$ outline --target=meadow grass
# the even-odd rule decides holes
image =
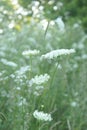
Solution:
[[[24,25],[19,32],[16,30],[5,29],[3,34],[0,35],[0,129],[3,130],[62,130],[86,130],[87,126],[87,100],[86,95],[87,88],[86,84],[87,80],[87,42],[86,44],[87,39],[87,35],[85,34],[80,26],[78,27],[66,25],[64,32],[60,31],[56,24],[52,26],[49,25],[48,29],[45,32],[39,23],[34,23],[30,25]],[[60,54],[55,55],[52,51],[55,50],[59,50],[62,49],[74,49],[75,53],[71,54],[68,52],[64,54]],[[50,52],[51,52],[52,59],[48,58],[44,59],[42,56]]]

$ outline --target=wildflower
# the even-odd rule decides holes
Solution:
[[[40,51],[35,49],[36,50],[27,50],[22,52],[22,55],[27,56],[31,56],[36,55],[40,53]]]
[[[16,74],[21,75],[22,75],[28,71],[32,70],[30,68],[30,66],[25,66],[21,67],[17,72],[16,70]]]
[[[38,96],[41,95],[44,89],[44,86],[39,86],[39,85],[35,87],[34,95]]]
[[[57,24],[60,31],[63,32],[65,31],[65,25],[61,17],[58,17],[55,21]]]
[[[48,121],[52,121],[52,119],[51,114],[45,113],[42,111],[35,110],[33,114],[33,115],[37,120]]]
[[[75,50],[73,49],[57,49],[59,50],[54,50],[41,56],[41,59],[52,59],[62,55],[68,55],[72,53],[75,53]]]
[[[4,52],[0,50],[0,56],[5,57],[5,53]]]
[[[10,22],[8,26],[9,28],[10,29],[14,28],[15,24],[14,20],[13,22],[12,20],[11,23]]]
[[[2,63],[8,66],[15,67],[17,67],[17,64],[12,61],[8,61],[7,59],[3,59],[2,57],[1,61]]]
[[[4,70],[0,72],[0,77],[7,71]]]
[[[15,82],[20,84],[21,85],[25,85],[26,83],[25,82],[27,79],[27,75],[26,75],[28,71],[29,73],[30,69],[31,71],[30,66],[23,66],[18,70],[17,70],[12,74],[9,76],[13,79],[14,79]]]
[[[62,69],[62,67],[60,63],[58,66],[58,69]]]
[[[36,91],[34,91],[34,95],[37,96],[41,95]]]
[[[18,103],[17,102],[18,106],[26,105],[27,103],[26,99],[22,97],[20,97]]]
[[[36,86],[36,90],[43,90],[44,88],[44,86]]]
[[[35,77],[31,79],[29,83],[30,85],[35,84],[39,85],[44,83],[48,81],[50,77],[48,74],[43,74],[45,75],[39,75],[41,76],[36,75]]]
[[[41,21],[41,24],[43,28],[43,30],[46,30],[48,23],[49,22],[45,19]]]
[[[87,60],[87,54],[84,54],[80,57],[85,60],[86,58]]]
[[[78,28],[80,26],[79,23],[75,23],[73,26],[73,28]]]
[[[55,5],[53,8],[56,12],[56,10],[60,10],[63,5],[63,3],[62,2],[58,2],[56,7]]]
[[[72,103],[71,101],[71,106],[74,107],[76,107],[78,105],[77,102],[73,101]]]
[[[0,34],[2,34],[4,32],[1,28],[0,30]]]

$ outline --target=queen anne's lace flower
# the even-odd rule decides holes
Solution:
[[[73,49],[57,49],[59,50],[54,50],[41,56],[41,59],[52,59],[62,55],[68,55],[72,53],[75,53],[75,50]]]
[[[46,121],[52,121],[52,119],[51,114],[45,113],[42,111],[39,112],[38,110],[35,110],[33,114],[34,117],[39,120]]]
[[[29,83],[30,85],[35,84],[39,85],[44,83],[48,81],[50,77],[48,74],[43,74],[45,75],[39,75],[41,76],[36,75],[35,77],[31,79]]]
[[[17,67],[17,64],[12,61],[8,61],[7,59],[2,58],[1,61],[3,64],[11,67]]]
[[[35,49],[36,50],[27,50],[22,52],[22,55],[27,56],[31,56],[36,55],[40,53],[40,51]]]
[[[65,31],[65,25],[61,17],[59,17],[54,21],[56,22],[58,26],[60,31],[63,32]]]
[[[78,106],[78,103],[74,101],[72,103],[71,101],[71,106],[74,107]]]
[[[25,66],[21,67],[17,72],[16,70],[16,74],[20,75],[24,75],[26,72],[31,70],[30,67],[31,66]]]

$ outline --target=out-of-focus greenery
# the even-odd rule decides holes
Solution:
[[[38,0],[26,0],[28,1],[22,0],[18,0],[18,2],[21,8],[23,7],[24,10],[28,12],[26,14],[22,14],[22,10],[20,9],[18,10],[21,10],[16,13],[14,12],[17,11],[18,7],[18,5],[12,3],[16,3],[15,2],[11,0],[5,1],[7,0],[2,0],[0,1],[0,5],[1,9],[0,10],[3,15],[4,13],[5,18],[11,19],[11,17],[15,19],[17,23],[19,23],[24,20],[24,21],[28,22],[28,23],[30,22],[30,18],[34,16],[35,17],[38,19],[42,19],[45,18],[51,20],[53,20],[60,16],[62,17],[64,21],[68,21],[70,22],[71,20],[71,23],[76,22],[74,23],[78,22],[78,19],[81,23],[81,26],[82,24],[86,33],[87,31],[87,0],[70,0],[72,1],[68,0],[64,1],[64,0],[59,1],[59,0],[58,1],[54,0],[42,0],[44,1]],[[18,14],[22,16],[20,16],[18,18]],[[8,12],[8,13],[6,12],[7,10]],[[5,11],[2,10],[4,9]],[[25,17],[25,20],[24,19]]]
[[[46,18],[53,20],[51,19],[55,19],[59,16],[62,16],[66,22],[69,19],[73,20],[71,19],[73,18],[75,22],[77,19],[81,20],[83,26],[85,31],[87,31],[87,0],[65,0],[65,1],[63,0],[59,1],[61,0],[56,1],[58,0],[37,0],[39,3],[39,7],[43,6],[41,7],[43,7],[44,15]],[[25,8],[29,8],[32,12],[31,6],[29,6],[31,2],[32,3],[35,1],[30,0],[24,1],[26,0],[18,0],[21,5]]]
[[[87,8],[87,1],[85,0],[73,0],[69,1],[71,0],[68,0],[64,1],[64,6],[63,7],[64,9],[62,14],[64,14],[66,19],[66,17],[70,18],[74,18],[72,19],[79,18],[77,19],[81,20],[83,26],[85,31],[87,32],[87,10],[86,12]]]

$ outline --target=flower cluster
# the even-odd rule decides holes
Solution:
[[[43,74],[45,75],[38,75],[40,76],[37,75],[33,78],[31,79],[29,83],[30,85],[34,84],[39,85],[44,83],[48,81],[50,77],[48,74]]]
[[[31,66],[25,66],[21,67],[17,72],[16,70],[16,74],[21,75],[25,74],[26,72],[31,70],[30,67]]]
[[[76,101],[72,101],[74,102],[71,102],[71,106],[74,107],[78,106],[78,103]]]
[[[7,59],[2,58],[1,61],[3,64],[11,67],[17,67],[17,64],[12,61],[8,61]]]
[[[27,56],[31,56],[36,55],[40,53],[40,51],[35,49],[36,50],[27,50],[22,52],[22,55]]]
[[[63,32],[65,31],[65,25],[61,17],[59,17],[54,21],[56,22],[58,26],[60,31]]]
[[[72,53],[75,53],[75,50],[73,49],[57,49],[59,50],[54,50],[41,56],[41,59],[52,59],[62,55],[68,55]]]
[[[27,80],[27,76],[26,73],[30,71],[31,71],[31,70],[30,66],[23,66],[18,70],[14,72],[14,73],[9,76],[14,79],[15,82],[21,84],[19,85],[24,85],[26,80]]]
[[[41,95],[44,89],[44,86],[39,85],[35,87],[34,95],[38,96]]]
[[[38,110],[35,110],[33,114],[34,117],[39,120],[46,121],[52,121],[52,119],[51,114],[45,113],[42,111],[39,112]]]

